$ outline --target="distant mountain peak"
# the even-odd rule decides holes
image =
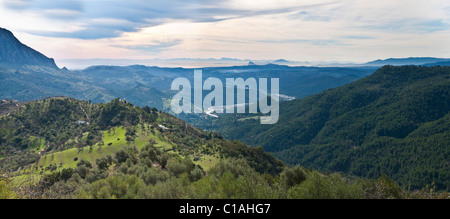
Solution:
[[[279,60],[275,60],[274,63],[289,63],[289,61],[284,59],[277,59]]]
[[[57,65],[56,65],[54,60],[31,48],[25,45],[18,40],[11,31],[0,27],[0,64],[10,66],[21,67],[27,65],[32,65],[43,66],[58,69]]]
[[[251,61],[249,61],[248,66],[252,66],[256,64],[255,63]]]

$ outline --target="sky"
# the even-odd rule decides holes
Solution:
[[[0,0],[0,27],[8,29],[25,44],[57,60],[82,59],[173,59],[180,58],[205,59],[212,58],[219,59],[223,57],[256,60],[272,60],[283,59],[295,61],[354,62],[365,62],[377,59],[415,57],[433,57],[450,58],[450,1],[446,0],[252,0],[167,0],[163,1],[145,0]]]

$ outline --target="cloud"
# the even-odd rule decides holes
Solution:
[[[42,9],[62,9],[74,11],[80,11],[80,12],[84,11],[84,5],[85,5],[83,0],[61,0],[57,1],[51,0],[29,0],[32,2],[31,6],[35,8]]]
[[[118,0],[63,0],[59,1],[47,0],[19,0],[20,3],[12,3],[16,0],[6,0],[11,4],[23,5],[23,7],[16,7],[15,10],[27,10],[32,11],[36,14],[42,14],[44,18],[56,20],[73,20],[72,25],[77,25],[79,30],[74,32],[69,33],[66,31],[34,31],[33,34],[39,34],[43,36],[66,37],[85,39],[96,39],[117,37],[121,33],[130,31],[135,32],[142,28],[160,25],[170,21],[178,20],[196,22],[217,22],[232,19],[262,15],[292,12],[302,8],[314,7],[323,4],[302,4],[295,6],[295,4],[288,4],[283,7],[256,7],[262,4],[251,5],[247,8],[235,7],[236,3],[230,0],[226,1],[204,0],[173,0],[169,1],[147,0],[130,0],[126,1]],[[100,24],[95,20],[121,20],[126,22],[110,24]]]
[[[32,0],[3,0],[3,5],[8,8],[15,10],[19,10],[24,9],[28,7],[31,1]]]
[[[180,44],[182,43],[182,40],[171,40],[173,41],[163,42],[158,42],[158,41],[151,43],[153,44],[139,45],[114,45],[117,47],[129,49],[134,50],[143,51],[141,52],[156,54],[161,52],[167,49]]]
[[[198,4],[199,1],[183,1],[179,0],[171,1],[155,1],[133,0],[128,1],[116,0],[93,1],[83,0],[64,0],[60,1],[46,0],[20,0],[16,2],[15,0],[8,0],[4,3],[8,8],[19,11],[27,11],[31,13],[42,15],[42,19],[46,19],[53,23],[59,20],[70,20],[72,25],[76,25],[78,30],[72,32],[68,32],[64,30],[58,31],[48,31],[46,30],[30,32],[44,36],[77,38],[82,39],[92,39],[111,38],[119,36],[122,32],[134,32],[144,27],[154,26],[162,24],[169,20],[189,20],[201,22],[215,20],[212,15],[216,15],[220,8]],[[207,3],[212,1],[200,1]]]
[[[47,16],[55,18],[64,19],[72,19],[77,17],[81,15],[81,12],[77,10],[63,9],[48,9],[44,10],[44,12]]]

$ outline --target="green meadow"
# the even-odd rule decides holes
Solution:
[[[126,129],[121,126],[102,132],[102,141],[91,146],[87,146],[82,148],[73,148],[62,151],[46,154],[41,157],[37,163],[38,171],[50,172],[45,170],[51,166],[55,166],[59,169],[71,168],[75,168],[79,160],[84,159],[93,163],[95,163],[96,159],[109,155],[114,157],[115,153],[128,146],[134,146],[139,150],[149,143],[153,143],[155,147],[168,153],[179,154],[173,150],[174,146],[163,134],[155,129],[150,130],[151,125],[145,124],[136,126],[136,134],[132,141],[127,141],[126,133]],[[206,170],[208,170],[219,162],[219,156],[215,154],[210,155],[204,154],[193,154],[188,156],[191,160],[198,156],[200,158],[193,163],[201,166]],[[87,137],[88,133],[84,133],[82,139],[69,140],[68,143],[75,141],[75,142],[84,140]],[[41,146],[35,150],[40,150],[44,145],[44,141]]]
[[[109,155],[114,156],[115,153],[128,146],[136,146],[136,148],[140,149],[151,142],[159,149],[164,150],[172,149],[173,145],[163,135],[156,130],[154,135],[152,132],[148,131],[149,125],[138,125],[137,128],[136,135],[133,140],[128,142],[126,139],[126,130],[123,126],[113,128],[107,131],[102,132],[102,143],[97,143],[94,145],[81,148],[73,148],[66,150],[48,154],[41,157],[37,165],[41,170],[52,165],[55,165],[59,168],[75,168],[78,160],[84,159],[94,163],[96,159]],[[84,133],[83,138],[88,134],[89,133]],[[79,141],[78,140],[70,140],[72,141]]]

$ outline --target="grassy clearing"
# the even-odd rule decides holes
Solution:
[[[127,144],[125,135],[126,133],[126,129],[122,127],[115,127],[107,131],[103,131],[103,140],[104,146],[119,145],[123,145]]]
[[[162,150],[168,150],[173,148],[173,144],[169,142],[169,141],[163,134],[159,132],[155,129],[153,129],[153,133],[150,125],[144,124],[145,125],[141,125],[137,126],[136,136],[134,140],[134,142],[137,148],[140,149],[146,145],[151,142],[156,142],[155,147]]]
[[[78,161],[84,159],[94,163],[96,159],[110,155],[112,156],[126,146],[135,145],[139,150],[150,142],[156,142],[155,147],[156,147],[162,150],[168,150],[173,148],[173,145],[160,133],[154,129],[154,135],[152,132],[149,125],[137,125],[136,135],[133,142],[126,142],[126,129],[123,127],[116,127],[107,131],[103,131],[103,145],[98,143],[92,146],[88,146],[83,148],[74,148],[66,150],[45,155],[41,157],[37,164],[40,169],[47,167],[51,165],[56,165],[58,169],[67,168],[75,168]],[[89,133],[84,133],[82,138],[85,138]],[[167,153],[173,153],[172,151]]]
[[[179,154],[173,151],[174,145],[161,133],[156,130],[158,129],[152,129],[150,125],[146,124],[136,126],[136,133],[132,142],[127,142],[126,137],[126,129],[123,127],[116,127],[102,133],[103,144],[98,143],[94,145],[81,148],[73,148],[66,150],[45,155],[41,157],[37,164],[38,169],[36,173],[44,170],[45,174],[51,172],[44,169],[52,165],[56,165],[58,170],[65,168],[75,168],[78,161],[84,159],[89,161],[94,164],[95,164],[96,159],[109,155],[113,156],[124,147],[134,145],[140,150],[146,145],[153,141],[155,147],[168,153]],[[205,170],[209,170],[219,162],[218,154],[207,155],[201,153],[188,155],[189,159],[193,159],[198,156],[201,159],[193,163],[202,166]],[[82,138],[87,138],[88,133],[84,133]]]
[[[62,168],[72,168],[76,167],[77,161],[74,160],[79,160],[84,159],[94,163],[96,159],[109,155],[113,156],[113,155],[124,147],[129,145],[126,140],[125,136],[126,130],[122,127],[116,127],[108,131],[103,131],[103,141],[104,143],[102,147],[98,143],[92,146],[88,146],[83,148],[74,148],[63,151],[45,155],[41,157],[38,163],[38,167],[47,167],[51,165],[56,165]]]

